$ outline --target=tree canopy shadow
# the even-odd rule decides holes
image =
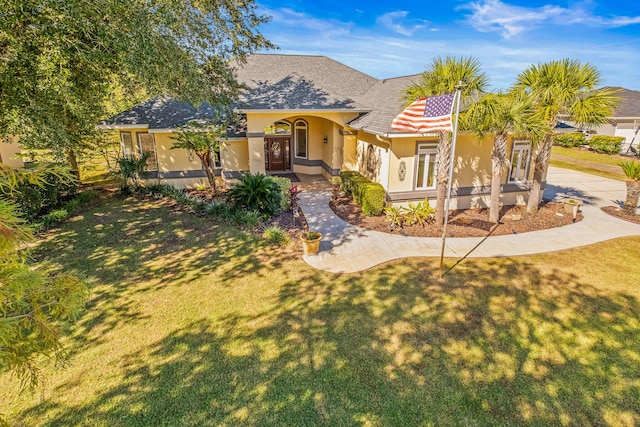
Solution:
[[[501,259],[462,265],[439,281],[433,261],[395,263],[356,275],[331,275],[309,270],[288,273],[279,284],[271,306],[254,314],[237,310],[216,320],[199,319],[176,329],[148,347],[126,354],[119,384],[100,390],[89,405],[72,406],[57,398],[45,401],[22,414],[30,418],[55,414],[45,425],[93,424],[106,425],[468,425],[632,425],[639,422],[640,303],[634,296],[620,292],[606,292],[560,270],[546,271],[518,259]]]

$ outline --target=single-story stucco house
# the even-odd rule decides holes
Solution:
[[[386,190],[388,203],[401,203],[436,198],[436,159],[437,133],[413,134],[397,132],[391,129],[391,121],[403,108],[402,91],[421,77],[416,75],[380,80],[324,56],[257,54],[248,57],[246,63],[237,67],[237,78],[249,88],[234,108],[243,120],[231,131],[216,160],[217,173],[223,182],[245,172],[270,174],[288,171],[303,174],[321,174],[328,178],[338,175],[340,170],[355,170],[381,184]],[[148,165],[149,179],[184,187],[206,183],[206,176],[197,157],[184,150],[171,150],[175,129],[191,120],[212,118],[215,112],[207,104],[197,108],[167,97],[160,97],[145,102],[102,123],[102,127],[119,130],[124,153],[153,152]],[[452,208],[488,207],[491,176],[491,136],[481,142],[462,132],[458,136],[453,179]],[[509,166],[504,175],[502,203],[507,204],[525,203],[533,173],[531,141],[509,137],[508,153]]]

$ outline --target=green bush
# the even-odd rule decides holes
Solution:
[[[41,218],[41,222],[44,227],[48,228],[53,226],[65,220],[69,217],[69,212],[65,208],[61,209],[53,210]]]
[[[359,172],[351,171],[340,171],[341,189],[352,196],[355,203],[361,206],[363,213],[368,216],[380,215],[384,208],[386,197],[386,193],[384,189],[380,184],[371,182],[372,181],[363,176]]]
[[[268,244],[272,244],[277,245],[282,247],[287,246],[290,242],[290,238],[285,230],[277,226],[271,226],[266,228],[263,234],[263,238],[265,239]]]
[[[369,179],[361,175],[357,176],[351,177],[351,183],[352,191],[351,196],[352,194],[354,200],[358,205],[362,205],[362,199],[365,186],[366,186],[372,182]]]
[[[367,216],[376,216],[381,214],[385,205],[386,197],[386,192],[380,183],[369,183],[360,185],[361,199],[361,206],[363,214]]]
[[[243,228],[251,230],[258,228],[261,223],[262,215],[259,211],[255,210],[236,210],[233,217],[235,224]]]
[[[49,171],[43,173],[43,183],[32,183],[28,181],[21,182],[16,187],[16,191],[6,197],[20,206],[20,212],[25,219],[32,221],[39,216],[44,215],[48,212],[60,206],[64,200],[69,198],[76,194],[78,187],[77,181],[71,177],[60,165],[51,165]]]
[[[341,183],[341,187],[344,192],[350,194],[352,194],[351,180],[353,177],[361,176],[359,172],[355,171],[352,171],[344,170],[339,172]]]
[[[618,154],[620,151],[624,137],[620,137],[601,135],[595,135],[588,141],[590,148],[599,153],[608,154]]]
[[[289,178],[272,176],[268,178],[275,182],[278,186],[280,190],[281,199],[280,204],[280,211],[288,211],[291,207],[291,195],[290,191],[291,187],[291,181]]]
[[[237,183],[229,190],[228,195],[230,201],[236,208],[250,211],[254,210],[265,215],[276,215],[280,210],[281,197],[280,188],[276,182],[260,173],[243,175]]]
[[[554,137],[554,145],[565,147],[576,147],[587,144],[586,138],[584,134],[580,132],[570,132],[572,133],[556,134]]]

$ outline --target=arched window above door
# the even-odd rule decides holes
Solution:
[[[264,129],[265,134],[278,135],[291,135],[291,123],[284,121],[277,121],[272,124]]]

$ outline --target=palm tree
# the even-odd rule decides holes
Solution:
[[[463,82],[466,86],[461,90],[463,99],[474,93],[484,90],[488,84],[488,76],[480,70],[481,63],[474,57],[459,58],[449,56],[445,58],[435,57],[422,74],[419,82],[407,88],[404,92],[404,97],[408,104],[420,97],[436,96],[454,92],[459,82]],[[451,132],[439,131],[437,177],[436,224],[442,225],[444,220],[445,199],[448,180],[451,155]]]
[[[530,134],[534,139],[539,133],[539,128],[532,119],[533,110],[531,100],[525,93],[516,91],[508,94],[500,93],[489,93],[482,97],[478,102],[471,104],[461,116],[461,128],[472,131],[480,141],[488,134],[494,134],[492,153],[492,173],[489,221],[497,223],[499,219],[500,188],[502,183],[502,177],[506,164],[507,139],[509,133],[522,134]]]
[[[640,198],[640,162],[632,161],[619,162],[619,165],[623,170],[628,179],[626,182],[627,191],[626,198],[623,209],[628,213],[634,215],[636,212]]]
[[[540,142],[536,145],[534,171],[527,208],[528,213],[537,213],[541,198],[541,185],[549,160],[553,137],[554,129],[558,122],[558,117],[563,116],[583,127],[589,127],[604,124],[619,101],[615,90],[608,88],[596,89],[600,82],[600,73],[595,67],[587,63],[582,65],[579,60],[563,59],[542,64],[532,65],[518,76],[513,89],[525,91],[533,100],[537,119],[544,123],[544,135]]]

